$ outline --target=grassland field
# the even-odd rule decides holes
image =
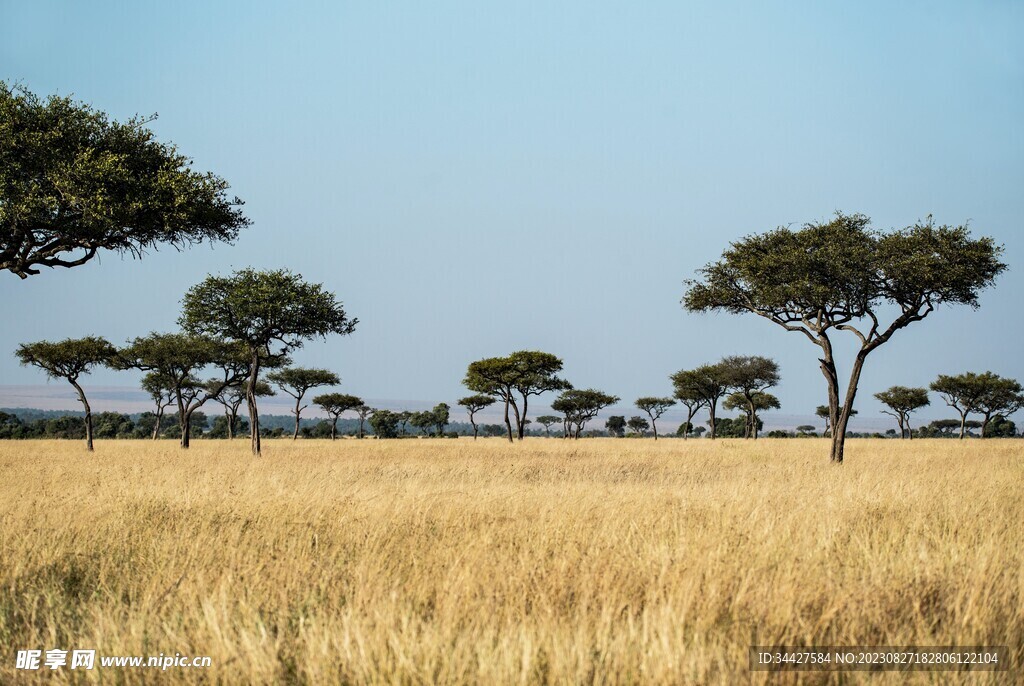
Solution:
[[[99,441],[93,455],[71,441],[4,441],[0,450],[0,683],[459,684],[1022,683],[1024,676],[1024,440],[850,440],[845,466],[830,466],[825,440],[563,440],[534,438],[513,446],[503,440],[266,440],[262,458],[251,457],[247,441],[198,440],[185,452],[172,441]],[[747,669],[751,644],[1008,645],[1011,670],[973,674],[765,673]],[[211,657],[210,669],[15,670],[17,648],[94,648],[102,655],[176,653]]]

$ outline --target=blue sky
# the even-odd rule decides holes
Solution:
[[[39,94],[73,94],[118,118],[159,112],[154,129],[197,163],[229,180],[254,223],[236,245],[162,251],[139,262],[107,254],[100,263],[28,279],[0,275],[0,351],[11,351],[22,341],[99,333],[116,342],[153,330],[172,329],[183,290],[207,275],[245,266],[288,267],[333,289],[361,322],[354,336],[310,343],[295,359],[340,372],[346,390],[368,397],[451,402],[463,394],[460,382],[468,361],[527,347],[562,355],[570,381],[623,396],[669,393],[668,373],[729,354],[769,354],[783,364],[782,411],[802,415],[824,400],[824,385],[809,343],[755,317],[689,315],[681,309],[682,281],[739,235],[827,217],[836,210],[868,213],[879,228],[905,226],[930,213],[941,223],[963,223],[1004,243],[1011,269],[975,310],[941,310],[874,353],[862,380],[861,413],[878,413],[870,394],[893,384],[926,385],[937,373],[987,369],[1024,379],[1020,354],[1024,195],[1024,5],[1015,2],[527,3],[142,3],[0,2],[0,79],[22,83]],[[42,376],[2,354],[0,384],[41,384]],[[132,374],[99,372],[92,383],[132,385]]]

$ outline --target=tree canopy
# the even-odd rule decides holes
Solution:
[[[647,397],[638,398],[635,402],[637,408],[647,413],[650,419],[655,441],[658,437],[656,422],[667,410],[676,404],[675,399],[668,397]]]
[[[191,161],[170,144],[158,141],[147,125],[153,118],[134,118],[122,123],[109,119],[106,114],[65,96],[42,99],[23,88],[0,82],[0,267],[23,278],[40,273],[40,267],[74,267],[92,260],[101,249],[137,257],[164,244],[180,248],[206,241],[235,241],[240,230],[250,224],[241,211],[242,200],[227,195],[228,183],[212,173],[193,170]]]
[[[252,452],[257,455],[261,452],[257,401],[253,390],[257,382],[263,356],[282,354],[302,346],[306,340],[331,334],[348,335],[354,331],[358,320],[349,317],[336,297],[319,284],[308,283],[299,275],[287,270],[260,271],[247,268],[226,277],[210,276],[186,292],[180,324],[188,332],[222,338],[243,343],[250,357],[247,398],[251,427]]]
[[[91,408],[85,393],[78,380],[81,376],[89,373],[96,367],[109,364],[116,352],[115,347],[102,337],[88,336],[80,339],[66,339],[58,342],[42,341],[20,345],[15,353],[21,364],[35,366],[45,371],[50,378],[66,380],[74,387],[85,410],[85,434],[87,450],[93,451],[93,432]]]
[[[569,389],[560,394],[552,404],[552,409],[563,414],[568,425],[575,425],[575,429],[572,433],[573,438],[578,439],[587,422],[596,417],[601,410],[619,401],[617,396],[610,395],[594,389]]]
[[[478,427],[475,421],[475,413],[491,405],[496,402],[495,398],[489,395],[481,394],[476,394],[461,398],[458,402],[459,405],[466,409],[473,431],[474,440],[478,435]]]
[[[875,394],[875,397],[889,409],[882,412],[896,418],[900,430],[901,438],[913,438],[913,433],[909,423],[909,416],[913,411],[930,404],[927,389],[921,388],[913,388],[901,386],[893,386],[886,390]]]
[[[327,413],[332,419],[332,423],[331,436],[332,440],[336,439],[337,431],[337,423],[340,417],[343,413],[364,406],[363,399],[353,395],[338,393],[319,394],[313,398],[313,402]]]
[[[267,380],[277,386],[281,391],[295,399],[294,411],[295,421],[293,440],[298,438],[301,413],[308,405],[301,404],[309,389],[326,386],[335,386],[340,383],[340,379],[336,373],[325,369],[294,367],[287,367],[272,372],[267,376]]]
[[[898,330],[923,319],[941,304],[979,305],[979,292],[991,286],[1007,266],[1000,260],[1002,249],[989,238],[972,238],[966,226],[937,226],[931,217],[908,228],[884,233],[873,230],[866,215],[837,213],[831,221],[807,224],[797,230],[785,227],[739,239],[723,252],[722,258],[699,269],[697,279],[688,280],[683,305],[692,312],[755,313],[790,331],[799,332],[821,349],[820,365],[827,382],[833,439],[830,460],[842,463],[845,433],[863,365],[868,354],[888,341]],[[855,336],[860,345],[852,366],[844,400],[841,404],[839,382],[830,335],[834,331],[843,331]],[[884,318],[889,309],[895,309],[895,317]]]

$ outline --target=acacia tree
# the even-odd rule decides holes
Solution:
[[[542,415],[536,418],[536,421],[544,427],[546,436],[550,436],[550,426],[562,422],[562,418],[554,415]]]
[[[976,411],[978,403],[992,379],[998,378],[990,372],[979,374],[970,372],[957,375],[940,375],[935,381],[930,384],[930,389],[940,395],[948,406],[956,410],[960,416],[959,429],[959,438],[964,439],[967,432],[967,418],[969,414]]]
[[[299,275],[286,270],[260,271],[248,268],[226,277],[210,276],[186,292],[180,324],[189,332],[220,337],[239,342],[247,351],[249,367],[246,394],[250,423],[252,453],[259,456],[261,449],[256,388],[263,359],[287,353],[302,346],[306,340],[331,334],[350,335],[359,321],[348,317],[341,303],[321,285],[308,283]]]
[[[605,423],[605,427],[611,437],[620,438],[624,436],[627,424],[625,417],[620,415],[613,415],[608,418]]]
[[[638,408],[647,413],[650,418],[655,441],[658,437],[656,422],[669,408],[675,405],[675,399],[667,397],[641,397],[634,402]]]
[[[691,422],[693,411],[702,406],[708,407],[711,433],[709,438],[713,439],[717,438],[716,425],[717,405],[720,399],[731,390],[731,372],[723,363],[702,365],[693,370],[682,370],[670,377],[676,390],[676,397],[684,404],[690,402],[694,404],[687,422]]]
[[[478,433],[478,428],[475,422],[475,413],[493,404],[497,400],[490,395],[476,394],[458,400],[458,404],[466,409],[468,415],[472,426],[474,440],[476,440]]]
[[[761,356],[727,356],[720,362],[721,366],[727,370],[729,385],[746,401],[747,407],[745,413],[752,424],[748,424],[748,436],[756,440],[758,436],[758,431],[756,420],[755,396],[778,384],[780,380],[778,364],[772,359]]]
[[[773,409],[779,409],[781,405],[777,397],[772,394],[762,391],[756,391],[749,396],[737,391],[727,396],[723,402],[723,408],[727,410],[739,410],[743,412],[745,417],[744,438],[755,438],[760,425],[759,412]]]
[[[225,414],[227,439],[233,440],[238,420],[239,408],[246,398],[245,379],[241,378],[229,386],[223,388],[212,398],[224,407]],[[274,389],[267,383],[259,381],[256,387],[256,396],[261,397],[268,397],[276,395]],[[209,390],[214,391],[220,388],[220,379],[212,379],[206,384]]]
[[[755,313],[790,331],[800,333],[820,349],[819,365],[827,383],[832,433],[830,460],[842,463],[846,429],[867,355],[890,340],[897,331],[923,319],[941,304],[965,304],[978,308],[978,293],[991,285],[1007,267],[1000,259],[1002,249],[989,238],[972,239],[966,226],[936,226],[931,218],[903,230],[880,233],[871,229],[867,216],[838,214],[829,222],[808,224],[798,230],[782,227],[763,234],[743,237],[724,251],[721,259],[698,270],[699,279],[688,280],[683,305],[692,312]],[[850,333],[859,342],[841,404],[840,382],[831,336],[835,330]],[[883,319],[887,311],[894,308],[898,313],[891,320]]]
[[[176,333],[152,333],[143,337],[137,337],[125,347],[118,351],[112,362],[113,366],[122,369],[137,369],[158,374],[167,381],[177,406],[182,448],[190,448],[191,422],[193,414],[208,401],[220,395],[224,389],[243,378],[246,370],[242,353],[238,345],[205,336]],[[223,367],[224,376],[204,384],[197,376],[203,369],[214,364]]]
[[[470,363],[463,383],[469,390],[496,397],[504,402],[504,418],[510,442],[514,441],[509,412],[511,407],[516,423],[516,435],[520,441],[524,437],[529,397],[546,392],[569,389],[572,385],[557,376],[563,365],[562,361],[554,355],[538,351],[517,351],[506,357],[488,358]]]
[[[82,375],[89,374],[95,367],[107,365],[116,352],[115,347],[102,337],[89,336],[78,339],[67,339],[57,342],[42,341],[20,345],[15,353],[21,364],[35,366],[45,371],[50,378],[66,380],[74,387],[86,413],[84,419],[87,450],[93,451],[93,429],[91,408],[79,380]]]
[[[335,441],[337,432],[337,423],[340,417],[344,412],[364,406],[363,400],[357,396],[338,393],[329,393],[315,396],[312,402],[322,408],[332,419],[331,439]]]
[[[149,372],[142,377],[141,384],[142,389],[148,393],[155,404],[156,410],[154,414],[155,420],[151,438],[155,440],[159,437],[165,411],[174,401],[173,381],[162,374],[155,372]]]
[[[192,170],[190,161],[171,144],[159,142],[146,125],[156,117],[134,118],[123,123],[108,119],[106,114],[69,98],[53,96],[45,100],[20,87],[0,82],[0,268],[24,278],[40,273],[40,267],[74,267],[90,261],[102,248],[137,257],[164,244],[180,248],[205,241],[234,241],[240,229],[250,224],[241,211],[242,200],[227,197],[228,184],[217,176]]]
[[[439,403],[429,412],[432,418],[433,426],[437,428],[437,437],[443,437],[445,428],[450,422],[450,406],[445,403]]]
[[[587,422],[596,417],[601,410],[619,401],[619,398],[593,389],[569,389],[560,394],[552,404],[552,409],[564,415],[567,428],[567,436],[578,439]],[[575,425],[575,430],[571,429],[572,425]]]
[[[979,375],[984,390],[976,401],[975,408],[982,415],[981,438],[989,437],[988,427],[993,418],[997,416],[1007,417],[1024,407],[1024,395],[1021,384],[1013,379],[1001,377],[990,372]]]
[[[299,432],[301,411],[309,406],[301,404],[306,393],[313,388],[325,386],[334,386],[340,384],[340,378],[334,372],[324,369],[293,367],[278,370],[268,374],[267,379],[285,393],[295,399],[295,406],[293,412],[295,420],[293,440],[297,439]]]
[[[670,377],[674,387],[674,396],[687,410],[687,420],[681,425],[688,428],[682,435],[685,441],[693,426],[692,421],[694,416],[706,403],[704,396],[699,392],[700,376],[693,370],[681,370]]]
[[[352,409],[357,413],[359,421],[358,438],[363,440],[365,433],[365,423],[368,417],[369,417],[377,410],[364,404],[362,404]]]
[[[913,439],[913,432],[909,422],[909,415],[914,411],[930,404],[926,388],[912,388],[900,386],[893,386],[885,391],[879,392],[873,396],[890,409],[881,411],[896,418],[899,427],[901,439],[906,438]]]
[[[630,430],[642,437],[650,426],[647,419],[639,416],[632,416],[626,423]]]

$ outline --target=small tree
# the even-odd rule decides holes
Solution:
[[[124,123],[109,120],[105,114],[68,98],[54,96],[44,101],[23,88],[0,82],[0,159],[3,165],[0,180],[0,268],[24,278],[39,273],[39,267],[74,267],[92,260],[101,248],[140,257],[148,250],[167,244],[179,248],[207,241],[233,241],[249,221],[242,215],[240,199],[227,197],[228,184],[217,176],[192,170],[190,161],[171,144],[158,142],[146,125],[155,118],[134,118]]]
[[[666,397],[642,397],[637,399],[635,403],[638,408],[647,413],[650,419],[655,441],[658,439],[658,435],[656,421],[670,408],[675,405],[675,399]]]
[[[759,412],[773,409],[779,409],[781,405],[777,397],[767,392],[755,391],[748,396],[738,390],[726,397],[723,403],[723,408],[727,410],[739,410],[744,413],[745,421],[743,438],[755,438],[760,427]]]
[[[808,435],[813,435],[815,431],[816,427],[812,425],[801,425],[796,427],[797,434]]]
[[[242,343],[248,353],[249,367],[246,395],[250,419],[252,453],[259,456],[261,447],[256,389],[263,358],[273,355],[283,355],[302,346],[305,340],[334,334],[349,335],[354,331],[358,320],[349,318],[340,302],[320,284],[306,283],[301,276],[286,270],[266,271],[244,269],[226,277],[209,277],[189,290],[184,297],[181,325],[189,332],[224,338]]]
[[[295,417],[293,440],[298,438],[301,413],[308,405],[302,405],[303,398],[308,391],[314,388],[326,386],[335,386],[341,383],[337,374],[325,369],[291,367],[272,372],[267,376],[267,380],[275,385],[286,394],[292,397],[295,401],[293,413]]]
[[[717,438],[716,421],[717,405],[720,399],[731,390],[731,372],[724,364],[703,364],[694,370],[683,370],[670,377],[676,390],[675,397],[690,408],[689,404],[693,403],[691,413],[701,406],[706,406],[709,411],[709,424],[711,428],[711,439]],[[687,422],[692,421],[692,413]]]
[[[611,437],[624,437],[627,423],[625,417],[616,415],[608,418],[605,423],[605,427]]]
[[[930,385],[930,389],[940,395],[946,404],[956,410],[960,417],[959,438],[963,439],[966,435],[966,427],[968,415],[976,411],[978,403],[987,390],[990,382],[996,376],[990,372],[979,374],[968,372],[957,375],[941,375]]]
[[[981,438],[990,437],[989,426],[993,418],[998,416],[1005,418],[1019,410],[1024,404],[1024,395],[1021,384],[1014,379],[1006,378],[988,372],[978,376],[985,390],[976,401],[976,409],[983,417],[981,431]]]
[[[537,422],[544,426],[546,436],[550,436],[549,427],[562,422],[562,418],[554,415],[543,415],[536,418]]]
[[[627,425],[631,431],[641,436],[643,436],[650,427],[647,419],[639,416],[633,416],[627,421]]]
[[[420,430],[423,435],[428,435],[430,430],[434,425],[434,418],[432,412],[428,411],[423,411],[419,412],[412,412],[409,421],[410,424]]]
[[[158,374],[168,381],[177,405],[181,447],[186,449],[190,447],[192,415],[208,401],[220,395],[224,390],[244,377],[245,371],[244,358],[239,346],[205,336],[172,333],[166,334],[153,333],[146,336],[136,338],[124,348],[118,351],[112,362],[114,366],[123,369],[133,368]],[[201,382],[198,374],[205,368],[216,363],[226,370],[223,378],[212,380],[208,385]]]
[[[149,372],[142,377],[141,384],[142,389],[148,393],[155,404],[156,410],[154,414],[155,419],[151,437],[154,440],[158,438],[162,429],[163,418],[166,408],[173,404],[174,400],[173,380],[157,372]]]
[[[688,427],[682,435],[685,441],[692,432],[694,415],[707,403],[700,389],[701,376],[692,370],[681,370],[670,377],[674,387],[674,396],[687,410],[687,418],[682,425]]]
[[[552,404],[552,409],[563,414],[568,427],[575,425],[575,429],[567,432],[571,434],[574,439],[578,439],[587,422],[596,417],[601,410],[619,401],[619,398],[593,389],[576,390],[572,389],[563,392]]]
[[[445,431],[445,427],[450,423],[450,406],[445,403],[439,403],[430,412],[433,424],[437,431],[437,436],[442,437]]]
[[[497,400],[493,397],[488,395],[478,394],[474,394],[458,400],[458,404],[466,409],[472,426],[474,441],[477,437],[478,433],[478,428],[475,419],[475,413],[493,404]]]
[[[899,428],[901,438],[913,438],[913,432],[909,422],[909,416],[913,411],[930,404],[927,391],[923,388],[911,388],[900,386],[893,386],[887,390],[875,394],[875,398],[889,408],[882,412],[896,418]]]
[[[792,332],[798,332],[821,349],[820,366],[827,383],[832,433],[831,461],[842,463],[846,429],[867,355],[890,340],[896,332],[924,318],[942,304],[966,304],[977,308],[979,292],[992,285],[1007,266],[999,259],[1003,250],[989,238],[972,239],[966,227],[936,226],[930,218],[907,229],[881,234],[869,228],[869,219],[862,215],[838,215],[830,222],[806,225],[801,229],[780,228],[761,235],[748,236],[733,243],[720,260],[699,270],[699,279],[688,281],[683,303],[689,311],[753,312]],[[860,345],[852,364],[841,412],[839,375],[833,352],[832,331],[845,331],[855,336]],[[890,305],[899,313],[888,322],[882,320]]]
[[[723,359],[720,364],[727,372],[729,386],[745,400],[746,404],[745,412],[750,423],[748,435],[756,440],[758,435],[758,429],[756,421],[757,409],[755,405],[755,396],[778,384],[780,380],[778,364],[772,359],[760,356],[730,356]]]
[[[228,386],[222,387],[221,379],[214,378],[207,382],[207,389],[216,394],[212,398],[224,407],[225,433],[227,439],[234,440],[236,430],[239,426],[239,408],[246,398],[245,379],[240,377]],[[270,397],[276,395],[274,389],[267,383],[260,380],[257,384],[255,393],[257,397]]]
[[[318,395],[313,398],[313,403],[317,405],[332,418],[331,429],[331,437],[332,441],[336,439],[337,431],[337,423],[340,417],[344,412],[356,409],[364,406],[363,400],[356,396],[352,395],[337,393],[331,393]]]
[[[115,349],[108,341],[100,337],[91,336],[78,339],[67,339],[57,342],[42,341],[20,345],[15,353],[22,365],[32,365],[44,370],[49,378],[66,380],[74,387],[85,412],[84,424],[87,450],[93,451],[93,429],[91,408],[84,391],[79,382],[79,377],[90,373],[94,368],[108,364],[115,353]]]
[[[364,404],[354,408],[359,420],[358,438],[360,439],[364,438],[365,433],[364,429],[364,425],[368,417],[370,417],[377,410]]]
[[[396,438],[398,435],[398,427],[400,420],[398,413],[387,410],[380,409],[373,412],[369,419],[370,426],[378,439],[383,439]]]

